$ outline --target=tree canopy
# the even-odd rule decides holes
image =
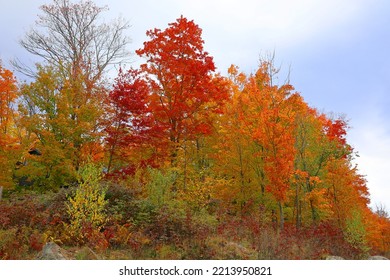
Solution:
[[[131,248],[135,255],[148,246],[163,256],[164,250],[182,252],[182,258],[205,256],[218,258],[218,251],[210,251],[214,244],[221,244],[218,235],[233,241],[242,240],[257,253],[257,258],[319,258],[324,254],[340,252],[348,257],[361,257],[370,252],[390,253],[390,222],[385,210],[374,212],[369,208],[369,193],[366,180],[354,163],[355,151],[348,142],[348,122],[342,117],[331,117],[310,106],[290,83],[274,84],[279,71],[271,59],[262,59],[254,73],[242,73],[238,66],[231,65],[226,76],[217,73],[213,58],[204,48],[201,28],[193,21],[182,16],[162,30],[153,29],[146,32],[148,40],[136,52],[145,62],[137,68],[120,68],[111,86],[104,82],[107,66],[127,58],[129,38],[124,35],[129,24],[121,19],[109,24],[100,21],[100,15],[106,8],[97,7],[91,0],[74,4],[67,0],[54,0],[52,4],[44,5],[36,25],[20,43],[27,51],[44,59],[33,72],[31,81],[17,83],[12,71],[0,66],[0,187],[4,187],[8,202],[0,205],[0,233],[18,238],[12,231],[19,226],[26,231],[23,236],[33,236],[29,241],[32,247],[49,236],[57,238],[66,244],[80,246],[87,244],[99,249],[116,248]],[[52,195],[50,202],[28,201],[23,208],[11,195],[22,196],[24,190],[29,190],[45,200]],[[0,244],[0,258],[6,258],[12,250]],[[60,197],[61,188],[74,191]],[[241,253],[240,257],[247,258],[253,255]],[[274,248],[264,247],[267,242]]]

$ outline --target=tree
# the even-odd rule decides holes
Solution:
[[[36,25],[21,41],[21,45],[29,52],[40,57],[45,61],[41,64],[37,64],[37,73],[32,73],[35,81],[23,87],[23,104],[21,108],[22,121],[27,129],[27,136],[32,146],[40,146],[42,157],[29,159],[37,163],[37,169],[31,174],[39,174],[38,178],[55,179],[56,184],[63,183],[65,178],[74,180],[75,173],[86,159],[90,157],[96,159],[101,152],[100,134],[102,130],[100,123],[102,114],[101,101],[105,99],[106,90],[103,84],[103,74],[108,65],[119,62],[127,56],[126,46],[129,40],[124,34],[129,24],[121,19],[111,23],[105,23],[101,21],[101,13],[107,9],[98,7],[91,1],[84,1],[74,4],[67,0],[55,0],[52,4],[41,6],[44,15],[40,15]],[[33,169],[33,164],[28,167]]]
[[[110,173],[116,159],[120,159],[123,163],[117,167],[124,168],[129,167],[131,159],[129,153],[133,148],[142,158],[137,161],[153,159],[153,154],[158,151],[150,151],[150,146],[153,142],[155,147],[163,144],[160,136],[161,131],[155,121],[149,106],[149,99],[150,89],[147,82],[139,70],[131,69],[125,72],[120,69],[118,76],[115,81],[113,88],[108,95],[106,102],[107,109],[105,118],[107,123],[105,130],[107,135],[105,140],[108,152],[108,158],[107,173]],[[137,153],[130,153],[134,158]],[[138,149],[142,147],[142,152]]]
[[[305,216],[311,216],[312,222],[318,222],[321,213],[325,216],[329,214],[329,204],[324,197],[324,193],[326,190],[326,185],[320,180],[325,177],[324,170],[328,161],[337,151],[334,144],[325,133],[329,119],[323,114],[319,114],[316,110],[311,108],[305,103],[297,114],[296,118],[295,149],[297,151],[294,164],[295,168],[295,172],[292,184],[294,191],[293,197],[294,203],[294,212],[296,223],[296,228],[300,227]],[[311,213],[305,213],[305,209],[309,209]],[[322,213],[319,212],[321,207]]]
[[[213,167],[214,175],[215,179],[212,185],[215,198],[224,201],[229,208],[228,212],[239,212],[242,218],[245,214],[250,214],[254,206],[257,210],[258,203],[265,203],[267,199],[264,198],[266,184],[263,159],[259,155],[261,152],[261,148],[252,138],[254,126],[259,126],[261,123],[256,123],[255,110],[257,105],[255,97],[246,88],[249,78],[244,74],[239,72],[239,68],[233,65],[228,69],[229,75],[231,97],[225,105],[223,115],[219,116],[215,125],[217,128],[217,133],[213,135],[214,140],[212,145],[217,147],[212,156],[214,160]]]
[[[171,142],[170,157],[172,165],[176,165],[177,156],[180,146],[188,141],[194,141],[197,136],[210,134],[212,126],[209,116],[219,110],[220,106],[227,97],[226,92],[221,86],[223,78],[213,75],[215,68],[212,57],[203,50],[202,30],[192,21],[181,16],[176,22],[169,24],[168,28],[163,31],[159,29],[150,30],[146,33],[150,40],[144,43],[143,48],[136,51],[137,54],[146,58],[147,62],[140,67],[149,75],[151,86],[151,98],[150,105],[156,119],[166,130],[166,138]],[[185,145],[181,148],[185,149]]]
[[[0,134],[5,135],[9,134],[14,112],[13,103],[17,97],[17,91],[16,80],[13,74],[10,70],[3,68],[0,60]]]
[[[15,118],[17,113],[15,109],[15,102],[18,96],[18,89],[16,84],[16,80],[11,70],[3,68],[0,60],[0,189],[3,187],[9,187],[13,185],[12,178],[14,168],[16,163],[19,159],[20,153],[20,145],[15,126]]]
[[[23,85],[21,89],[22,95],[21,103],[19,107],[21,123],[26,128],[26,141],[29,142],[30,148],[37,148],[42,155],[38,157],[28,156],[31,163],[20,172],[35,177],[36,183],[44,183],[40,180],[46,181],[45,186],[57,187],[75,181],[77,171],[83,162],[90,158],[96,158],[98,151],[101,130],[99,121],[103,109],[97,104],[104,98],[105,90],[97,85],[91,88],[86,86],[84,76],[81,74],[73,79],[70,79],[55,67],[39,66],[36,81]],[[91,146],[96,147],[91,150]]]
[[[83,68],[85,75],[90,81],[96,81],[100,79],[104,71],[108,65],[119,62],[129,55],[126,47],[130,39],[123,34],[130,25],[120,18],[110,23],[101,22],[101,14],[108,8],[96,6],[92,1],[81,1],[76,4],[72,3],[68,0],[53,0],[52,4],[41,6],[42,13],[36,23],[36,27],[32,28],[19,43],[30,53],[38,56],[44,60],[44,62],[57,67],[60,69],[69,71],[68,76],[72,76]],[[14,60],[14,65],[25,73],[26,68],[20,63]],[[30,70],[26,73],[35,76]]]
[[[345,222],[353,216],[353,211],[363,211],[367,206],[369,202],[369,193],[366,184],[366,179],[361,175],[358,172],[357,166],[353,166],[349,160],[343,157],[337,158],[332,157],[327,163],[326,167],[326,176],[324,177],[324,181],[327,185],[327,195],[334,214],[334,218],[341,228],[345,226]]]
[[[264,160],[264,172],[267,179],[266,191],[272,194],[278,204],[280,229],[284,228],[284,215],[283,206],[287,198],[287,193],[290,187],[290,180],[294,172],[294,160],[296,152],[294,146],[295,140],[294,136],[295,128],[296,105],[302,100],[298,93],[292,93],[293,87],[288,84],[280,86],[273,85],[273,76],[279,71],[274,67],[272,59],[261,63],[257,72],[249,78],[244,91],[248,92],[249,97],[248,100],[251,110],[249,114],[244,120],[249,126],[253,127],[252,134],[252,138],[261,148],[261,152],[256,155]]]
[[[382,218],[389,219],[390,217],[390,216],[386,208],[383,204],[378,204],[380,205],[376,205],[375,214]]]
[[[259,68],[255,74],[248,76],[238,72],[237,68],[233,66],[228,70],[231,76],[233,96],[226,108],[226,119],[223,125],[223,145],[228,145],[221,157],[228,157],[233,161],[225,167],[231,171],[237,170],[232,177],[238,183],[241,195],[244,203],[257,196],[263,204],[273,208],[277,205],[279,215],[280,229],[284,226],[284,212],[283,208],[288,199],[288,192],[290,188],[290,181],[294,172],[295,140],[294,136],[296,127],[295,120],[296,114],[303,102],[298,93],[292,93],[293,88],[288,84],[280,86],[273,85],[273,79],[278,70],[274,68],[272,59],[261,61]]]

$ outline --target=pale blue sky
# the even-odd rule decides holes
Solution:
[[[276,51],[276,62],[286,70],[291,69],[290,81],[310,105],[324,112],[333,112],[337,114],[345,114],[351,125],[348,141],[361,154],[357,161],[361,173],[366,175],[373,205],[382,203],[390,211],[390,114],[388,109],[390,102],[390,1],[384,0],[202,0],[133,1],[113,0],[96,0],[97,5],[107,5],[111,10],[104,15],[109,19],[121,15],[130,21],[131,27],[128,33],[133,42],[129,47],[132,52],[141,47],[146,38],[145,34],[146,30],[157,27],[162,29],[181,15],[194,20],[203,30],[206,50],[213,56],[219,72],[225,73],[230,64],[235,64],[247,72],[255,71],[260,54]],[[27,62],[36,59],[28,56],[16,43],[35,21],[41,4],[51,2],[48,0],[0,0],[0,57],[6,65],[13,56]],[[134,56],[135,63],[140,61]]]

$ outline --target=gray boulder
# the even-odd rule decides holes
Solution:
[[[367,259],[370,260],[390,260],[388,258],[381,256],[371,256]]]
[[[50,242],[45,244],[41,252],[37,254],[37,259],[40,260],[65,260],[69,259],[68,253],[54,242]]]
[[[325,260],[345,260],[345,259],[339,256],[335,256],[329,255],[330,256],[326,256]]]

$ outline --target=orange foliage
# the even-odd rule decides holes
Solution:
[[[3,68],[0,60],[0,187],[9,187],[13,185],[12,178],[12,170],[19,154],[20,146],[18,142],[15,127],[15,118],[17,114],[15,108],[16,107],[15,102],[18,95],[18,90],[16,84],[16,80],[11,70]]]
[[[10,70],[3,68],[0,62],[0,132],[2,136],[7,135],[9,131],[9,127],[11,124],[14,111],[12,107],[13,103],[17,97],[17,93],[16,80],[13,74]]]

